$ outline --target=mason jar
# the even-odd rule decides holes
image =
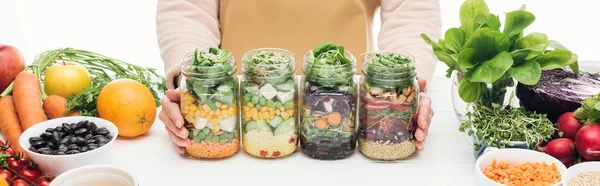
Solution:
[[[355,113],[357,105],[357,93],[355,85],[354,77],[356,70],[356,59],[351,52],[345,51],[343,55],[351,61],[345,64],[331,65],[321,64],[315,57],[312,50],[304,55],[303,62],[303,69],[301,105],[300,111],[302,119],[300,125],[301,138],[300,141],[303,153],[312,158],[330,160],[346,158],[353,154],[356,146]]]
[[[186,152],[193,157],[205,159],[216,159],[225,158],[233,155],[238,151],[240,142],[238,111],[238,81],[234,74],[236,72],[234,55],[224,50],[216,57],[212,54],[221,50],[212,49],[209,51],[190,53],[184,57],[182,65],[182,78],[180,83],[181,95],[181,110],[185,120],[184,126],[189,132],[189,137],[191,144],[186,147]],[[207,66],[205,63],[212,64]]]
[[[295,152],[297,145],[298,138],[297,121],[297,98],[295,71],[295,60],[292,52],[283,49],[269,48],[261,48],[250,51],[242,57],[242,67],[243,77],[241,82],[242,102],[242,123],[243,145],[244,149],[247,153],[260,158],[277,158],[287,156]]]
[[[359,150],[368,158],[379,160],[396,160],[408,157],[414,153],[416,149],[414,134],[417,127],[416,122],[412,116],[417,112],[420,91],[416,78],[415,65],[414,58],[408,55],[404,55],[384,52],[376,52],[368,54],[364,57],[360,91],[361,99],[361,108],[359,111]]]

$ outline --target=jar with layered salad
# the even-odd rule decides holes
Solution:
[[[296,150],[298,138],[297,121],[297,114],[295,66],[295,62],[293,54],[289,51],[283,49],[265,48],[261,48],[246,53],[242,58],[242,64],[243,78],[241,83],[242,101],[242,120],[243,148],[247,153],[260,158],[276,158],[288,156]]]
[[[182,65],[182,78],[180,83],[181,95],[181,110],[185,120],[185,127],[189,132],[189,138],[192,143],[186,147],[186,152],[193,157],[205,159],[217,159],[229,157],[233,155],[238,151],[240,142],[238,111],[238,82],[234,74],[236,72],[234,56],[226,50],[222,50],[211,47],[208,51],[196,51],[192,54],[185,55]]]
[[[361,108],[359,112],[359,149],[363,154],[369,158],[379,160],[396,160],[403,159],[410,156],[415,152],[416,148],[414,141],[414,133],[417,126],[413,116],[416,112],[418,107],[419,93],[419,87],[416,79],[415,64],[414,60],[411,56],[385,52],[376,52],[365,55],[364,61],[360,92],[361,98]]]
[[[346,158],[352,155],[356,146],[355,113],[357,102],[357,93],[354,80],[353,80],[356,70],[356,60],[352,53],[345,51],[343,46],[338,46],[333,43],[324,43],[317,46],[312,50],[305,54],[303,60],[303,72],[301,106],[301,115],[302,119],[300,125],[302,151],[307,155],[313,158],[330,160]]]

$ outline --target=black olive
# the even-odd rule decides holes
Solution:
[[[78,148],[80,147],[76,145],[76,144],[72,144],[68,146],[68,150],[80,149]]]
[[[70,145],[71,144],[70,137],[66,137],[62,139],[59,144]]]
[[[43,148],[38,148],[37,150],[38,152],[43,151],[53,151],[49,148],[47,147],[41,147]]]
[[[98,146],[97,144],[88,144],[88,146],[87,146],[89,150],[93,150],[99,147]]]
[[[87,152],[89,150],[87,146],[84,146],[80,148],[79,151],[83,152]]]
[[[58,151],[61,152],[66,152],[68,150],[68,146],[64,144],[62,144],[58,147]]]
[[[35,152],[38,150],[32,146],[30,146],[29,149],[30,151]]]
[[[75,137],[75,140],[73,142],[78,145],[81,146],[82,146],[86,145],[87,141],[85,138],[79,137]]]
[[[59,151],[54,154],[56,155],[68,155],[64,152],[61,152]]]
[[[50,133],[51,133],[55,131],[55,128],[48,128],[44,131]]]
[[[35,136],[30,138],[29,139],[30,144],[34,144],[33,143],[38,141],[42,141],[44,140],[40,137]]]
[[[43,133],[39,136],[43,139],[47,139],[46,140],[52,139],[52,133],[46,132]]]
[[[62,126],[63,127],[65,132],[68,133],[72,133],[73,129],[71,125],[67,123],[63,123]]]
[[[97,128],[95,131],[96,134],[105,135],[109,134],[110,132],[107,128],[103,127],[101,128]]]
[[[107,135],[106,136],[107,139],[112,139],[114,137],[110,134],[109,134]]]
[[[91,133],[87,133],[89,134],[86,134],[85,138],[87,139],[91,139],[93,135]]]
[[[99,142],[98,145],[100,147],[105,145],[107,143],[103,142]]]
[[[49,142],[48,145],[48,147],[54,150],[58,148],[58,145],[57,144],[53,142]]]
[[[60,132],[54,131],[52,134],[52,140],[54,140],[56,142],[60,142],[62,138],[62,136],[58,133]]]
[[[97,135],[93,137],[91,138],[93,139],[97,139],[95,140],[101,141],[105,139],[106,139],[106,137],[102,135]]]
[[[36,152],[47,155],[51,155],[52,153],[52,151],[50,150],[39,150]]]
[[[55,126],[55,131],[62,132],[64,132],[64,128],[61,126],[57,126],[56,128]]]
[[[81,152],[78,150],[70,150],[65,153],[67,154],[76,154]]]
[[[68,135],[70,135],[64,132],[58,132],[59,136],[63,137]]]
[[[38,141],[30,145],[33,146],[33,147],[38,149],[44,147],[48,146],[47,145],[47,142],[45,141]]]
[[[102,143],[106,143],[110,142],[110,139],[106,138],[105,139],[99,142],[99,143],[102,142]]]
[[[89,122],[87,126],[87,127],[90,131],[94,131],[98,128],[96,124],[93,122]]]
[[[89,144],[92,143],[96,143],[96,144],[100,142],[100,140],[96,139],[90,139],[86,142]]]
[[[74,133],[75,135],[82,136],[86,136],[84,135],[88,134],[88,129],[84,128],[79,128],[81,129],[77,129]]]
[[[80,121],[74,126],[74,130],[80,129],[86,127],[86,123],[88,122],[84,121]]]

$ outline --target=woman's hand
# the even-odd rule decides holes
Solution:
[[[416,146],[418,150],[424,150],[424,141],[428,133],[432,117],[434,116],[434,112],[431,107],[431,100],[428,94],[424,92],[427,82],[425,79],[418,79],[418,83],[420,88],[422,92],[420,94],[418,110],[416,115],[417,123],[418,127],[415,133],[416,142]]]
[[[180,100],[180,90],[178,89],[166,91],[166,96],[161,99],[162,108],[159,114],[159,118],[164,124],[167,132],[172,141],[176,144],[177,152],[183,154],[186,152],[185,147],[190,144],[190,140],[188,138],[188,130],[183,127],[184,123],[184,119],[181,113],[179,104]]]

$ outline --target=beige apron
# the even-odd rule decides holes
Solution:
[[[221,48],[231,51],[236,57],[239,75],[241,71],[241,57],[250,50],[258,48],[283,48],[291,51],[295,54],[297,74],[301,74],[302,60],[303,55],[321,42],[330,41],[343,46],[357,57],[357,72],[361,72],[362,60],[361,54],[372,49],[372,37],[371,29],[373,16],[380,0],[220,0],[220,31],[222,35]]]

